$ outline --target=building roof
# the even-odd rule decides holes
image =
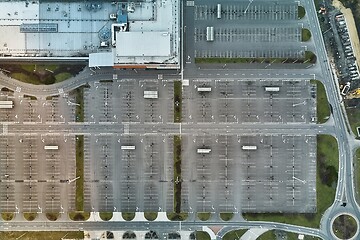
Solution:
[[[167,32],[152,32],[117,32],[116,39],[116,56],[121,57],[133,56],[136,57],[149,57],[166,56],[170,56],[170,34]]]

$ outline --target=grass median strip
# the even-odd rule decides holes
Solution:
[[[179,123],[181,122],[182,106],[182,85],[181,81],[175,81],[174,84],[174,121],[175,123]]]
[[[268,221],[285,223],[314,228],[319,228],[322,215],[326,209],[330,207],[335,198],[337,180],[339,155],[337,141],[335,138],[329,135],[317,135],[317,174],[316,179],[317,201],[317,213],[311,213],[302,214],[292,213],[248,213],[244,214],[244,218],[250,221]]]
[[[241,64],[245,63],[249,64],[253,63],[274,64],[293,64],[312,63],[316,63],[316,56],[313,52],[309,51],[305,51],[305,54],[303,58],[219,58],[195,58],[195,64]]]
[[[175,135],[174,138],[174,180],[173,178],[174,186],[174,212],[176,213],[180,213],[181,211],[181,136],[179,135]]]
[[[325,123],[330,116],[330,104],[329,106],[327,95],[324,86],[320,81],[316,80],[311,80],[311,81],[312,84],[316,84],[316,88],[317,104],[317,123],[322,124],[320,123]]]
[[[84,239],[84,232],[80,231],[45,231],[41,232],[37,231],[31,231],[27,232],[23,231],[11,231],[13,232],[6,231],[2,231],[4,232],[0,232],[0,239],[13,240],[45,240],[43,239],[50,240],[71,239]]]
[[[84,136],[82,135],[76,135],[76,177],[80,177],[76,181],[76,211],[83,211],[84,205],[84,154]]]

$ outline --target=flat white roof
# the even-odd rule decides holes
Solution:
[[[144,98],[157,99],[158,97],[158,91],[144,91]]]
[[[113,66],[114,64],[114,56],[113,52],[102,52],[98,53],[93,53],[89,54],[89,67],[94,67],[109,66]]]
[[[119,57],[126,57],[130,56],[139,57],[143,56],[144,57],[170,56],[170,34],[167,32],[116,32],[116,55]]]

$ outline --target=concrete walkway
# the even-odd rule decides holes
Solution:
[[[270,229],[260,228],[252,228],[248,230],[240,239],[241,240],[255,240],[264,233],[268,231]]]

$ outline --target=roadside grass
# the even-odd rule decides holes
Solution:
[[[345,100],[345,104],[346,112],[351,128],[351,129],[357,138],[358,136],[357,127],[360,127],[360,108],[357,107],[359,107],[358,104],[354,106],[350,106],[349,103],[350,101]],[[353,101],[354,103],[354,100]]]
[[[244,218],[250,221],[264,221],[277,222],[315,228],[319,228],[322,215],[331,205],[335,199],[336,185],[337,181],[338,161],[339,154],[338,149],[337,140],[333,137],[329,135],[317,135],[317,174],[316,179],[317,201],[317,213],[298,214],[270,213],[249,213],[243,214]]]
[[[31,75],[27,75],[23,73],[11,73],[9,76],[22,82],[28,83],[36,85],[39,85],[40,84],[35,77]]]
[[[133,220],[135,217],[135,212],[122,212],[122,216],[124,220],[129,221]]]
[[[51,221],[55,221],[59,218],[60,214],[61,213],[46,213],[46,215],[47,219]]]
[[[0,234],[0,239],[7,240],[45,240],[43,239],[50,240],[71,239],[78,239],[76,240],[84,239],[84,232],[80,231],[42,231],[44,232],[32,231],[27,232],[21,231],[1,231]]]
[[[231,212],[221,212],[220,214],[220,218],[224,221],[228,221],[232,219],[234,214]]]
[[[174,212],[176,213],[180,213],[181,211],[181,184],[182,186],[181,177],[181,136],[179,135],[175,135],[174,138],[173,142],[174,156],[174,180],[173,178],[174,186]]]
[[[144,212],[144,217],[149,221],[153,221],[157,218],[158,214],[157,212]]]
[[[317,92],[316,90],[317,100],[317,123],[321,124],[326,122],[330,116],[330,107],[328,101],[327,95],[323,84],[318,80],[310,80],[311,84],[316,84]]]
[[[270,64],[277,63],[297,64],[306,63],[316,63],[316,56],[313,52],[309,51],[305,51],[305,54],[304,58],[298,58],[300,59],[292,58],[195,58],[195,64],[229,64],[236,63],[234,64],[251,63],[265,63],[267,64],[272,63]]]
[[[226,233],[222,239],[223,240],[233,240],[240,239],[240,237],[244,235],[248,229],[241,229],[237,230]]]
[[[24,212],[23,214],[24,218],[28,221],[32,221],[36,219],[34,218],[36,218],[38,214],[35,212]]]
[[[302,19],[305,15],[306,13],[305,8],[302,6],[298,6],[298,19]]]
[[[55,83],[58,83],[68,79],[72,77],[72,75],[71,74],[67,72],[63,72],[63,73],[56,74],[55,77]]]
[[[195,236],[196,236],[196,240],[209,240],[211,239],[208,233],[203,231],[196,231]]]
[[[294,240],[298,240],[298,234],[290,232],[279,231],[273,230],[269,230],[260,236],[257,240],[274,240],[281,239]],[[305,235],[304,238],[304,240],[322,240],[321,238]],[[276,232],[281,232],[281,236],[285,237],[284,238],[279,238],[276,236]],[[279,236],[280,237],[280,233]]]
[[[304,42],[308,41],[310,40],[312,35],[311,34],[310,30],[306,28],[302,28],[301,37],[301,41]]]
[[[174,121],[175,123],[179,123],[181,122],[182,106],[182,82],[180,81],[175,81],[174,84]]]
[[[354,166],[355,180],[356,178],[355,184],[355,188],[356,194],[355,194],[358,204],[360,204],[360,148],[358,148],[355,153],[354,158]]]
[[[100,212],[99,214],[100,218],[104,221],[108,221],[111,220],[112,216],[113,218],[113,212]]]
[[[198,218],[202,221],[206,221],[210,219],[211,215],[211,213],[209,212],[198,212],[197,214]]]
[[[276,236],[273,230],[269,230],[271,231],[268,231],[264,233],[257,238],[257,240],[277,240]]]
[[[60,82],[66,80],[71,77],[74,76],[84,69],[85,65],[81,64],[74,65],[66,64],[57,65],[51,64],[29,64],[9,63],[7,64],[0,64],[0,68],[5,70],[5,74],[20,81],[31,84],[38,85],[48,85]]]
[[[2,211],[1,216],[4,221],[11,221],[15,216],[15,214],[10,212],[3,212]]]

